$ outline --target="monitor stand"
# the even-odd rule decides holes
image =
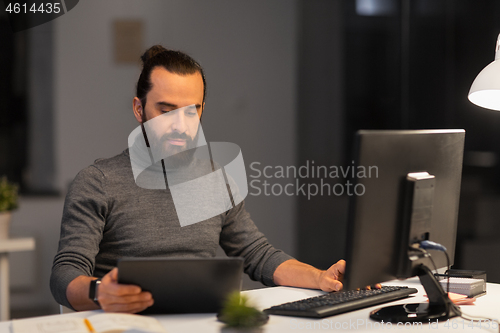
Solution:
[[[395,323],[402,322],[433,322],[450,318],[461,315],[460,309],[452,303],[448,296],[427,266],[423,265],[419,265],[416,269],[416,274],[419,278],[426,292],[429,302],[425,303],[402,304],[381,308],[370,313],[370,318],[379,321]]]

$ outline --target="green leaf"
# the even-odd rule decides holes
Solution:
[[[6,176],[0,177],[0,212],[15,210],[18,206],[18,185],[14,183],[9,182]]]

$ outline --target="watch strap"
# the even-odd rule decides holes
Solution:
[[[89,291],[89,298],[97,304],[99,305],[98,300],[98,294],[97,289],[101,282],[101,279],[95,279],[90,282]]]

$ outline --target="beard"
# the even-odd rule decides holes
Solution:
[[[196,143],[198,142],[199,130],[196,135],[193,139],[184,133],[172,133],[166,134],[161,138],[161,142],[165,145],[164,148],[166,157],[163,159],[164,163],[166,169],[178,169],[184,167],[188,165],[192,162],[194,155],[196,151]],[[185,140],[186,144],[183,146],[177,146],[171,145],[167,143],[169,139],[180,139]]]
[[[166,169],[178,169],[186,166],[190,164],[196,151],[196,145],[198,141],[201,125],[200,123],[195,137],[193,138],[184,133],[179,133],[175,132],[171,133],[167,133],[154,139],[155,133],[148,133],[153,136],[153,144],[161,147],[158,155],[163,157],[162,163]],[[151,147],[144,125],[147,120],[144,111],[141,116],[143,121],[141,124],[143,134],[147,147]],[[185,140],[186,144],[183,146],[176,146],[168,143],[168,139],[180,139]]]

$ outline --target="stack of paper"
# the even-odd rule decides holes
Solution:
[[[465,295],[469,297],[473,297],[481,295],[486,293],[486,282],[482,279],[463,278],[457,277],[450,277],[449,292],[451,292]],[[439,281],[446,292],[448,281],[447,277]]]

